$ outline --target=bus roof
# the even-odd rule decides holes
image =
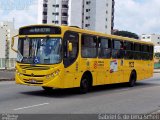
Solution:
[[[132,38],[119,36],[115,35],[112,35],[98,32],[90,30],[82,29],[77,27],[71,26],[65,26],[61,25],[63,26],[59,26],[52,24],[35,24],[37,25],[32,25],[26,26],[19,28],[21,29],[33,26],[53,26],[62,28],[62,31],[69,31],[67,30],[72,31],[74,31],[80,33],[88,34],[92,34],[97,36],[108,37],[112,39],[115,39],[127,41],[139,43],[143,44],[154,45],[152,42],[147,42]]]

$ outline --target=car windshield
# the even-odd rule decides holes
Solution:
[[[56,64],[60,62],[62,58],[61,57],[62,39],[60,38],[21,38],[20,40],[19,38],[18,48],[18,52],[17,61],[22,63],[31,64]]]

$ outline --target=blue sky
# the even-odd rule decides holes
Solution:
[[[131,31],[136,33],[140,35],[141,34],[146,33],[150,34],[151,33],[160,33],[160,28],[159,30],[160,22],[160,4],[159,0],[115,0],[116,4],[115,5],[115,29]],[[38,0],[0,0],[0,21],[11,21],[15,18],[15,24],[16,28],[18,28],[25,25],[33,24],[37,24],[38,12],[38,7],[37,9],[38,4]]]
[[[134,32],[140,35],[141,34],[151,34],[153,33],[160,34],[160,28],[159,30],[160,22],[160,1],[158,0],[114,0],[116,1],[115,10],[115,28],[116,28],[120,30],[127,30],[133,32]]]
[[[25,25],[32,24],[36,24],[37,22],[38,13],[37,15],[38,10],[37,6],[38,4],[38,0],[0,0],[0,21],[13,21],[14,18],[15,22],[15,27],[18,28]]]

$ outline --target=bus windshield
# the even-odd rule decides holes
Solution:
[[[21,63],[30,64],[56,64],[61,62],[62,56],[61,58],[62,44],[62,39],[60,38],[21,38],[19,39],[18,48],[18,54],[17,61]]]

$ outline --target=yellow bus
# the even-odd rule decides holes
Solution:
[[[75,27],[48,25],[33,25],[29,26],[26,26],[19,29],[19,35],[12,37],[12,43],[11,47],[17,54],[16,72],[15,79],[17,84],[32,86],[41,86],[44,90],[49,91],[55,88],[65,89],[66,88],[80,88],[81,93],[85,93],[89,91],[92,86],[96,86],[101,85],[123,83],[128,83],[129,86],[133,87],[137,81],[143,80],[149,78],[153,76],[154,63],[153,59],[154,45],[151,43],[144,42],[130,38],[111,35],[96,32],[82,29]],[[14,39],[18,36],[18,47],[16,51],[14,45]]]

